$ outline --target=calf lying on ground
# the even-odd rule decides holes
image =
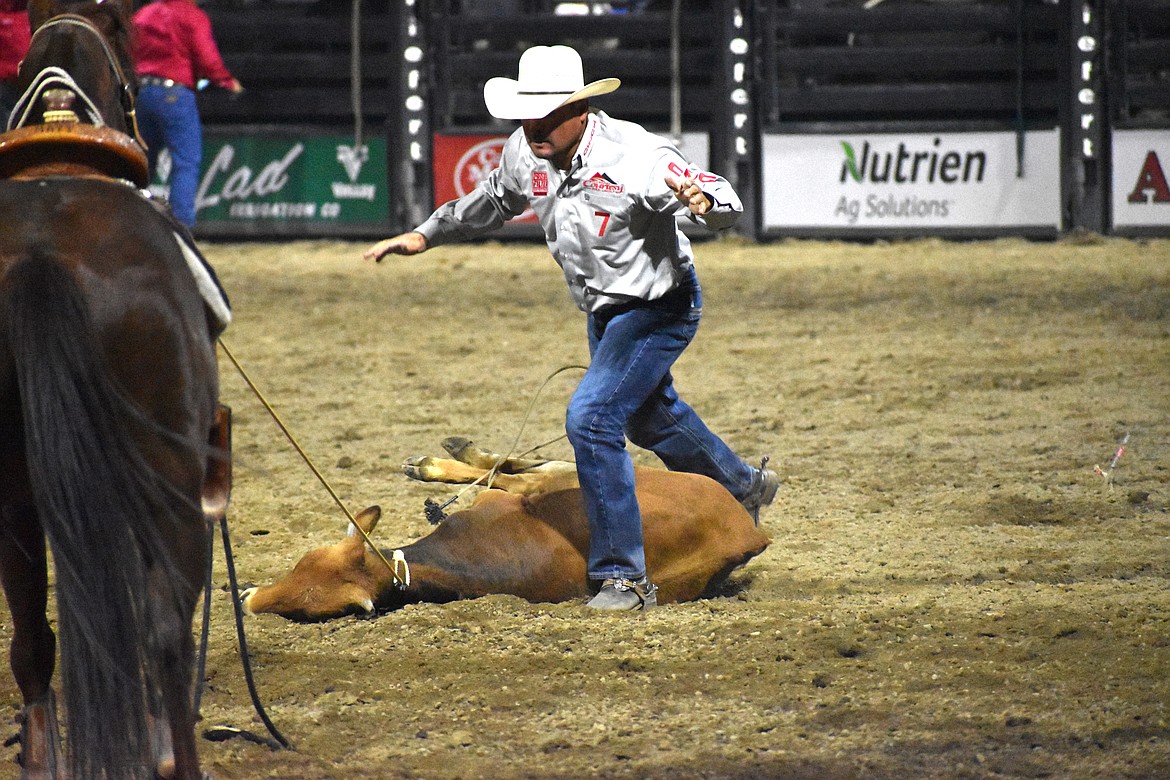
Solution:
[[[451,438],[443,444],[455,460],[426,457],[407,460],[404,473],[418,480],[469,484],[490,476],[491,489],[481,491],[469,508],[449,515],[431,534],[397,551],[385,551],[380,558],[352,531],[341,543],[307,553],[287,576],[271,586],[247,589],[242,596],[244,609],[251,614],[268,612],[301,621],[324,620],[347,614],[392,609],[414,601],[443,602],[492,594],[510,594],[535,602],[558,602],[589,597],[586,564],[589,532],[573,463],[507,459],[476,449],[467,439]],[[763,551],[770,542],[735,498],[713,480],[698,475],[639,467],[636,471],[637,496],[642,511],[647,565],[651,578],[658,586],[659,603],[693,600],[713,590],[735,569]],[[401,553],[410,571],[409,586],[400,585],[386,562]],[[368,534],[380,518],[380,508],[370,507],[355,518]],[[488,473],[500,461],[496,474]]]

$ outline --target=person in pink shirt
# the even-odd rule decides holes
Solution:
[[[18,66],[27,51],[30,40],[29,20],[26,10],[26,0],[0,0],[0,133],[5,129],[9,115],[19,97],[17,85]]]
[[[202,129],[195,97],[198,82],[205,79],[212,85],[238,93],[244,89],[224,64],[213,35],[209,17],[191,0],[154,0],[134,14],[134,55],[139,83],[137,113],[140,133],[147,146],[152,179],[155,172],[159,153],[164,147],[170,151],[171,163],[169,204],[176,218],[189,227],[194,226],[196,215],[196,196],[202,152]]]

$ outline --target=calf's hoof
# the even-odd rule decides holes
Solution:
[[[442,442],[443,447],[452,459],[471,466],[484,469],[496,468],[503,459],[499,454],[483,450],[475,445],[471,440],[464,437],[449,437]]]
[[[446,438],[442,441],[441,445],[446,452],[454,459],[462,461],[462,456],[473,446],[473,442],[469,439],[465,437],[454,436]]]
[[[435,459],[429,456],[417,456],[408,459],[403,463],[402,468],[404,474],[413,479],[428,482],[442,481],[442,470],[433,463]]]

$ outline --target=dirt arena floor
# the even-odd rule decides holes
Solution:
[[[246,622],[260,699],[295,751],[276,751],[243,738],[200,742],[204,767],[218,780],[262,778],[1165,778],[1170,765],[1170,241],[1082,240],[1053,242],[744,243],[725,239],[697,247],[707,306],[702,329],[674,372],[682,395],[744,456],[770,455],[786,484],[762,520],[774,544],[736,574],[721,597],[635,615],[595,615],[578,604],[531,604],[509,597],[410,607],[374,618],[300,626],[269,615]],[[522,432],[523,415],[545,378],[559,367],[587,361],[582,317],[570,304],[559,271],[540,246],[505,243],[445,248],[376,265],[362,262],[360,242],[206,245],[232,297],[237,318],[224,340],[348,508],[384,507],[376,539],[391,549],[428,533],[422,502],[453,496],[454,488],[409,481],[399,470],[407,456],[439,453],[442,438],[461,433],[494,449],[527,448],[557,438],[577,373],[561,373],[540,395]],[[222,397],[234,410],[235,487],[230,517],[236,566],[245,583],[271,583],[307,551],[340,539],[346,518],[225,358]],[[237,647],[222,547],[217,539],[212,625],[201,730],[224,724],[265,736],[248,695]],[[0,777],[17,777],[16,746],[0,750]],[[5,675],[0,702],[14,713],[20,697]],[[568,444],[557,440],[541,453],[568,459]],[[1112,457],[1127,434],[1126,451],[1110,472]],[[0,612],[0,643],[11,629]]]

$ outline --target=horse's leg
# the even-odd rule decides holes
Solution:
[[[194,736],[194,717],[191,700],[191,675],[194,665],[194,643],[190,633],[190,620],[194,610],[183,610],[186,618],[174,613],[155,616],[170,624],[165,632],[173,646],[159,658],[157,664],[158,684],[161,707],[155,726],[155,754],[157,775],[168,780],[199,780],[202,776],[198,767],[198,758]]]
[[[220,403],[216,409],[208,439],[210,447],[205,478],[201,491],[204,533],[211,534],[215,524],[226,513],[231,489],[231,408]],[[169,715],[180,702],[165,703],[163,708],[169,717],[160,717],[160,713],[155,713],[155,722],[153,726],[157,773],[159,777],[168,779],[179,777],[179,767],[185,767],[184,772],[195,772],[199,777],[194,742],[188,748],[181,746],[176,754],[175,740],[177,735],[193,734],[195,714],[192,710],[190,685],[201,684],[188,673],[184,676],[188,687],[183,698],[183,710],[177,720]],[[175,639],[190,644],[189,661],[179,664],[194,671],[194,648],[190,628],[197,599],[191,601],[191,610],[180,621],[179,631],[184,635]],[[190,582],[203,582],[206,567],[211,563],[202,554],[190,565],[184,559],[178,562],[186,571]],[[199,541],[198,550],[206,551],[208,541],[206,537]],[[160,669],[160,679],[165,681],[166,670]]]
[[[166,715],[161,712],[162,707],[156,695],[152,701],[149,724],[155,764],[156,777],[169,780],[175,776],[175,758],[171,727]]]
[[[150,574],[152,590],[157,593],[174,593],[174,599],[151,599],[151,626],[157,686],[161,704],[156,733],[169,727],[169,741],[165,735],[155,741],[158,776],[172,780],[201,780],[194,731],[195,726],[192,705],[192,689],[195,654],[192,623],[195,608],[201,589],[206,557],[205,525],[200,514],[198,523],[186,523],[176,530],[175,545],[177,582],[161,581],[168,575],[157,567]]]
[[[11,668],[23,699],[21,740],[22,744],[22,780],[56,780],[61,757],[54,696],[50,686],[55,664],[56,639],[46,615],[48,584],[45,539],[34,509],[27,505],[5,506],[0,520],[0,577],[11,614],[13,629],[10,651]]]

